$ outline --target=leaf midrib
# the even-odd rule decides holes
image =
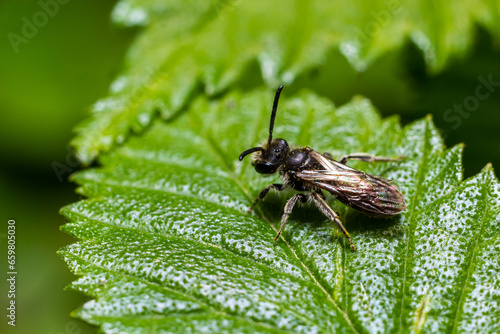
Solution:
[[[318,280],[309,267],[307,266],[287,240],[281,234],[280,238],[284,241],[288,248],[296,258],[310,276],[317,287],[321,289],[328,299],[342,316],[343,316],[347,323],[355,333],[358,333],[353,324],[348,314],[341,309],[337,304],[331,295],[323,286]],[[240,188],[240,189],[248,199],[251,203],[252,200],[249,196],[250,192],[239,180],[237,176],[234,172],[226,162],[223,155],[209,138],[205,134],[204,138],[209,144],[212,150],[218,157],[227,173]],[[273,230],[277,233],[278,231],[268,218],[267,218],[259,208],[259,212],[262,219],[270,225]]]
[[[409,260],[408,256],[410,252],[411,244],[411,239],[415,236],[411,235],[415,231],[410,228],[415,215],[416,210],[418,197],[420,192],[424,174],[423,173],[427,159],[427,148],[428,132],[429,130],[427,121],[425,123],[425,129],[424,136],[423,140],[424,146],[422,154],[422,161],[420,165],[417,177],[417,181],[415,191],[412,202],[411,216],[408,218],[407,245],[406,250],[404,258],[404,264],[403,279],[402,288],[401,307],[399,321],[399,333],[402,333],[403,329],[403,320],[404,308],[405,294],[407,275],[408,260]]]
[[[489,209],[488,201],[485,201],[486,205],[479,230],[476,235],[475,242],[474,250],[468,265],[467,276],[463,284],[463,288],[461,290],[461,294],[455,315],[452,329],[450,333],[457,333],[458,327],[458,319],[462,306],[465,301],[465,289],[469,282],[471,275],[472,269],[474,266],[475,260],[480,242],[481,237],[483,228],[486,218],[487,213]],[[486,182],[484,182],[483,185],[485,192],[485,198],[489,195],[488,187]]]

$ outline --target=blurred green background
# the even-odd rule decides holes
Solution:
[[[3,321],[0,325],[0,333],[86,333],[96,331],[86,323],[71,318],[68,313],[86,300],[83,296],[62,289],[74,279],[55,253],[57,249],[72,242],[70,237],[60,232],[59,227],[65,221],[57,212],[64,205],[79,200],[74,193],[75,186],[65,181],[70,172],[76,170],[67,145],[72,136],[72,127],[85,117],[88,106],[107,93],[109,84],[120,70],[125,53],[136,32],[131,29],[116,28],[110,23],[109,16],[115,1],[70,2],[59,6],[58,11],[26,44],[20,44],[17,54],[8,39],[10,31],[20,35],[24,17],[30,18],[41,10],[38,1],[3,0],[0,4],[0,143],[1,150],[0,189],[3,229],[0,233],[2,249],[6,248],[7,219],[15,219],[17,228],[17,326],[13,329]],[[381,57],[367,72],[357,75],[355,85],[348,89],[342,89],[342,73],[328,73],[328,62],[345,62],[344,70],[352,75],[352,70],[343,57],[334,52],[327,58],[325,66],[300,77],[289,89],[290,94],[301,88],[308,88],[329,97],[338,105],[347,101],[355,94],[362,94],[370,98],[384,115],[400,114],[403,124],[432,113],[449,146],[465,141],[465,175],[470,176],[477,173],[488,161],[500,167],[500,93],[495,90],[461,121],[445,121],[445,112],[456,104],[462,104],[481,83],[480,76],[500,82],[500,49],[486,32],[478,26],[474,45],[465,58],[452,61],[443,72],[431,77],[427,74],[422,55],[410,42],[403,48]],[[2,278],[2,310],[5,306],[6,282]],[[54,163],[59,167],[68,166],[59,177],[54,170]],[[6,274],[6,257],[2,253],[1,265]],[[332,75],[339,88],[331,90]]]
[[[125,51],[134,35],[134,31],[114,27],[108,18],[115,1],[72,1],[60,6],[57,13],[25,44],[19,45],[19,50],[16,54],[7,36],[10,31],[20,35],[24,17],[31,18],[42,9],[37,1],[1,0],[0,5],[0,143],[1,150],[0,197],[2,211],[1,252],[2,281],[1,286],[1,308],[5,310],[7,301],[6,290],[6,226],[8,219],[15,219],[17,228],[17,326],[13,328],[7,325],[4,310],[0,327],[0,333],[92,333],[97,331],[87,323],[70,318],[69,313],[87,299],[76,292],[62,290],[75,278],[56,254],[57,249],[73,242],[72,238],[60,232],[58,227],[65,222],[57,211],[64,205],[76,201],[80,198],[74,192],[74,185],[66,181],[68,173],[62,175],[64,181],[60,182],[52,166],[55,161],[67,166],[68,150],[67,145],[72,136],[72,129],[76,123],[85,117],[88,106],[107,93],[109,84],[120,70]]]

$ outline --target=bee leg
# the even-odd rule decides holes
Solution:
[[[278,239],[282,232],[288,218],[291,213],[294,206],[299,199],[303,202],[307,202],[307,198],[308,197],[303,194],[296,194],[288,200],[285,206],[284,213],[281,220],[281,224],[280,229],[277,234],[273,241],[275,241]]]
[[[311,197],[318,208],[326,217],[333,221],[337,224],[337,226],[348,240],[349,240],[351,249],[353,251],[357,250],[356,249],[351,239],[349,234],[343,225],[340,219],[333,209],[332,209],[328,205],[321,197],[318,193],[311,193]]]
[[[406,158],[406,157],[393,158],[381,157],[380,157],[365,153],[354,153],[343,157],[340,161],[340,163],[345,164],[348,160],[352,159],[353,160],[358,160],[368,162],[395,162],[400,161]]]
[[[314,192],[318,194],[324,201],[326,201],[326,197],[325,196],[321,190],[315,190]]]
[[[327,152],[324,152],[323,155],[328,158],[328,159],[333,160],[333,158],[331,154]]]
[[[271,188],[272,188],[278,191],[282,191],[284,189],[284,185],[282,184],[271,184],[262,190],[261,192],[254,202],[248,210],[249,214],[250,213],[257,203],[265,197],[268,193]]]

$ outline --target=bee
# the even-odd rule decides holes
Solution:
[[[356,249],[349,235],[338,215],[327,203],[323,190],[327,191],[342,203],[370,216],[390,218],[402,212],[406,207],[405,199],[395,183],[382,177],[374,176],[352,168],[345,164],[350,160],[358,160],[368,162],[392,162],[401,160],[405,157],[394,158],[379,157],[363,153],[351,154],[343,157],[338,161],[334,160],[330,154],[326,153],[322,154],[308,147],[291,148],[283,138],[273,139],[273,130],[279,99],[283,86],[280,86],[276,92],[273,105],[267,142],[261,147],[254,147],[246,150],[238,157],[241,162],[246,155],[254,153],[252,163],[258,173],[270,175],[279,172],[284,184],[272,184],[264,188],[248,210],[250,213],[255,205],[267,195],[270,189],[281,191],[290,187],[299,192],[291,197],[286,203],[279,230],[274,240],[278,239],[282,232],[295,204],[299,201],[304,203],[310,201],[329,219],[335,222],[336,226],[348,240],[352,251]]]

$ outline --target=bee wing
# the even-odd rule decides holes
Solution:
[[[356,209],[375,216],[392,216],[397,214],[404,210],[406,206],[404,198],[399,189],[395,183],[382,178],[370,175],[340,163],[321,154],[315,151],[311,151],[310,155],[320,164],[322,168],[317,170],[305,170],[296,173],[296,176],[305,182],[311,185],[328,191],[343,203]]]

